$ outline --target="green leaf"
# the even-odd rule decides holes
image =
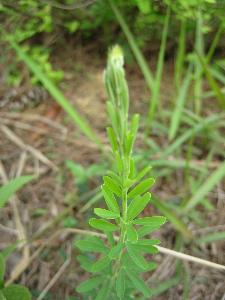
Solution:
[[[126,281],[125,272],[123,268],[121,268],[117,276],[116,281],[116,291],[117,295],[119,298],[119,299],[123,300],[124,298],[125,291],[126,287]]]
[[[118,257],[121,252],[123,248],[123,243],[119,242],[117,245],[112,248],[111,249],[108,255],[111,259],[115,259],[118,258]]]
[[[123,161],[120,156],[118,152],[115,152],[116,165],[119,172],[120,173],[124,172],[123,171]]]
[[[148,288],[143,280],[137,277],[138,276],[134,273],[129,271],[130,272],[127,272],[128,277],[129,277],[133,284],[136,289],[142,293],[145,297],[149,297],[150,295],[150,289]]]
[[[34,179],[36,177],[34,176],[22,176],[11,180],[6,184],[0,188],[0,208],[4,207],[6,203],[10,200],[10,197],[27,183]]]
[[[87,280],[83,282],[77,286],[76,291],[79,293],[85,293],[90,291],[94,289],[99,286],[102,282],[103,278],[102,276],[95,276],[97,277],[92,277],[92,278]]]
[[[132,150],[134,141],[134,137],[132,133],[130,132],[129,132],[126,137],[125,140],[124,148],[125,156],[127,156],[127,158],[130,154]]]
[[[139,218],[132,221],[133,224],[139,225],[150,226],[155,228],[159,228],[161,226],[166,222],[166,218],[162,216],[152,216],[154,217],[149,217]]]
[[[135,162],[133,158],[131,158],[130,161],[130,168],[129,179],[135,180],[134,179],[136,175],[136,169]]]
[[[109,209],[110,210],[117,213],[120,213],[120,209],[118,204],[113,194],[110,189],[109,189],[104,185],[100,188],[102,188],[102,192],[107,206]]]
[[[28,289],[22,286],[16,284],[12,284],[7,287],[2,289],[1,291],[4,296],[5,296],[6,300],[31,300],[31,295]]]
[[[141,180],[152,168],[151,166],[148,166],[146,167],[139,172],[135,178],[135,180],[136,182]]]
[[[99,272],[107,267],[110,263],[110,258],[107,256],[103,256],[105,257],[100,258],[98,261],[93,264],[91,269],[93,273]]]
[[[109,116],[115,133],[117,134],[119,133],[118,118],[117,114],[116,114],[115,110],[111,101],[107,101],[107,111]],[[108,93],[111,93],[111,95],[112,95],[111,91],[112,91],[111,86],[110,88],[108,84],[109,90],[108,88]],[[108,97],[110,98],[114,97],[112,96],[112,97]],[[106,88],[107,90],[107,85]]]
[[[146,193],[143,197],[139,196],[133,199],[129,205],[128,207],[128,211],[127,216],[128,216],[128,220],[132,220],[133,219],[142,212],[149,202],[151,197],[151,195],[150,193]]]
[[[160,225],[159,227],[147,226],[143,226],[141,227],[137,230],[138,234],[139,239],[140,238],[146,235],[151,233],[160,228]]]
[[[91,218],[89,221],[90,226],[92,226],[94,228],[99,230],[112,232],[117,230],[118,229],[116,225],[109,222],[105,220],[101,219]]]
[[[135,243],[131,245],[133,246],[132,247],[139,253],[144,252],[142,253],[157,254],[159,252],[157,247],[155,247],[151,245],[144,245]]]
[[[104,176],[103,178],[105,186],[115,194],[119,197],[121,196],[121,189],[120,187],[114,179],[108,176]]]
[[[96,296],[95,300],[105,300],[108,294],[109,288],[109,283],[107,282],[103,284],[103,285],[98,292],[97,297]]]
[[[128,253],[129,252],[125,252],[123,256],[122,257],[122,264],[129,272],[129,270],[135,272],[137,274],[143,273],[144,272],[148,272],[153,270],[156,269],[157,265],[155,262],[148,262],[148,265],[146,269],[144,270],[138,265],[132,262],[131,264],[131,259]]]
[[[133,227],[135,226],[129,225],[127,227],[127,240],[130,241],[134,242],[138,240],[138,235],[136,229]]]
[[[100,208],[95,208],[94,211],[94,213],[98,216],[102,218],[109,219],[116,219],[120,217],[120,214],[119,213],[104,209]]]
[[[155,181],[153,178],[149,178],[144,180],[143,181],[133,188],[128,194],[128,198],[133,198],[142,194],[149,190],[152,185],[153,185]]]
[[[129,243],[127,243],[127,250],[130,257],[136,265],[142,269],[143,270],[147,270],[148,268],[148,263],[145,259],[140,253],[137,249],[137,248],[134,247],[133,244]]]
[[[93,266],[93,261],[89,256],[81,255],[77,255],[76,260],[77,258],[77,260],[80,264],[81,268],[88,272],[91,272],[92,264]]]
[[[105,246],[103,242],[100,238],[96,237],[88,237],[87,239],[79,240],[75,242],[75,246],[79,248],[81,251],[94,252],[106,253],[107,249]]]
[[[137,241],[137,244],[142,245],[156,245],[161,243],[161,241],[157,239],[141,239]]]
[[[108,127],[107,130],[108,137],[113,151],[114,153],[119,150],[118,145],[117,139],[114,131],[112,127]]]
[[[5,260],[2,254],[0,252],[0,282],[4,280],[5,268]]]

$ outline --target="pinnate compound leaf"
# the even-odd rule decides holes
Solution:
[[[129,225],[127,227],[127,237],[128,241],[136,242],[138,239],[138,235],[136,229],[133,227],[135,226]]]
[[[81,251],[88,252],[96,252],[105,253],[107,250],[103,242],[100,238],[96,237],[88,237],[88,238],[81,240],[79,240],[75,242],[75,246],[79,248]]]
[[[105,186],[112,192],[119,197],[121,196],[121,189],[117,182],[112,178],[108,176],[104,176],[103,178]]]
[[[128,220],[132,220],[133,219],[142,212],[149,202],[151,197],[151,195],[150,193],[146,193],[145,195],[141,197],[142,196],[135,197],[137,198],[132,199],[131,203],[129,204],[127,216],[128,216]]]
[[[126,287],[126,276],[124,268],[121,268],[116,279],[116,290],[117,296],[118,296],[120,300],[123,300],[124,298],[125,291]]]
[[[120,217],[120,214],[119,213],[104,209],[100,208],[95,208],[94,211],[94,213],[98,216],[102,218],[109,219],[116,219]]]
[[[127,243],[127,250],[130,257],[136,265],[142,269],[143,270],[144,270],[148,269],[148,263],[142,255],[133,244],[129,243]]]
[[[112,232],[117,230],[118,229],[116,225],[109,222],[105,220],[101,219],[91,218],[89,221],[90,226],[96,229],[103,231],[107,231]]]
[[[155,180],[152,178],[148,178],[144,180],[133,188],[128,194],[128,198],[133,198],[142,194],[148,191],[153,184],[154,184]]]
[[[0,208],[4,207],[6,203],[10,200],[10,197],[27,183],[34,179],[36,177],[34,176],[21,176],[11,180],[0,188]]]
[[[31,300],[31,295],[28,289],[20,285],[14,284],[12,284],[7,287],[2,289],[1,291],[4,296],[5,296],[6,300]]]
[[[138,277],[135,273],[129,271],[128,273],[127,271],[127,274],[133,284],[135,288],[139,291],[146,297],[150,297],[151,293],[150,294],[150,290],[143,280]]]
[[[102,282],[103,281],[103,277],[101,276],[95,276],[97,277],[93,277],[83,282],[77,286],[76,291],[79,293],[85,293],[90,291],[94,289],[99,286]]]
[[[0,254],[0,281],[1,283],[4,279],[5,269],[5,260],[1,253]]]
[[[99,272],[107,267],[110,263],[110,258],[107,256],[105,256],[101,258],[93,264],[91,269],[93,273]]]
[[[132,223],[138,225],[150,226],[155,228],[159,228],[161,226],[166,222],[166,218],[162,216],[152,216],[154,217],[149,217],[139,218],[135,220],[134,219]]]
[[[118,204],[113,194],[110,189],[108,189],[104,184],[102,187],[102,191],[106,204],[109,209],[110,210],[117,213],[120,213],[120,209]]]

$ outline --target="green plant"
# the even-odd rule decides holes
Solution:
[[[139,117],[136,113],[132,118],[130,122],[128,117],[129,101],[128,89],[123,68],[123,57],[122,52],[119,46],[115,46],[109,53],[108,61],[104,76],[106,89],[109,100],[107,104],[109,118],[111,123],[112,127],[107,128],[107,132],[115,162],[114,168],[103,179],[102,191],[107,209],[99,208],[95,208],[94,212],[99,218],[91,218],[89,221],[90,226],[105,233],[108,240],[105,244],[100,237],[90,237],[84,240],[80,240],[76,242],[76,246],[83,252],[101,253],[101,257],[96,261],[92,261],[88,256],[79,256],[79,260],[83,268],[87,271],[93,273],[93,277],[82,283],[77,288],[78,292],[86,294],[91,293],[93,299],[132,299],[132,294],[141,292],[146,298],[150,296],[150,290],[145,283],[140,277],[140,273],[150,271],[156,267],[155,262],[148,262],[143,256],[143,254],[154,254],[158,252],[156,245],[160,242],[159,240],[143,238],[144,236],[159,228],[165,222],[166,218],[161,216],[145,217],[138,217],[150,201],[151,195],[148,191],[154,183],[154,178],[142,179],[148,174],[150,167],[148,166],[139,172],[136,171],[136,167],[132,156],[133,146],[136,136],[138,128]],[[117,238],[113,235],[114,231],[118,233]],[[107,220],[113,220],[113,223]]]

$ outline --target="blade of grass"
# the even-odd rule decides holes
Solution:
[[[224,162],[209,176],[203,184],[193,196],[189,200],[186,204],[183,209],[183,212],[186,213],[189,211],[202,201],[205,196],[222,180],[225,175],[225,162]]]
[[[177,285],[180,281],[179,277],[175,276],[177,277],[173,277],[163,282],[158,284],[156,288],[151,288],[150,297],[150,298],[158,296],[164,293],[171,288]]]
[[[190,67],[185,78],[184,79],[179,91],[177,98],[175,102],[175,108],[172,114],[171,118],[171,122],[169,132],[169,140],[175,139],[174,138],[175,136],[180,123],[181,117],[181,116],[183,112],[184,105],[191,79],[192,71]]]
[[[136,59],[142,72],[150,91],[153,91],[154,87],[154,78],[149,66],[148,65],[142,53],[137,45],[137,44],[134,37],[125,21],[125,20],[121,13],[115,4],[113,0],[108,0],[111,7],[126,37]]]
[[[225,231],[220,231],[222,232],[216,232],[211,234],[205,235],[196,240],[196,242],[200,244],[205,243],[211,243],[216,241],[223,240],[224,242],[225,238]]]
[[[214,115],[207,118],[203,119],[201,123],[197,124],[193,127],[191,129],[187,130],[170,145],[162,152],[160,153],[160,157],[163,158],[171,154],[177,149],[185,142],[193,136],[200,132],[201,131],[207,126],[212,124],[215,123],[220,120],[220,115]]]
[[[180,159],[156,159],[152,161],[151,161],[150,165],[153,167],[168,167],[174,169],[183,169],[185,168],[187,164],[186,160]],[[195,161],[193,160],[194,161],[189,161],[189,168],[198,172],[203,172],[204,170],[203,166],[202,166]]]
[[[179,38],[178,45],[178,49],[176,57],[175,66],[175,82],[176,88],[178,91],[180,84],[181,80],[184,70],[185,53],[186,49],[186,19],[183,19],[181,20]]]
[[[46,75],[36,63],[36,62],[31,59],[15,41],[10,36],[5,39],[10,43],[11,47],[15,50],[18,56],[27,66],[30,70],[40,81],[46,89],[52,96],[54,99],[64,110],[72,119],[75,124],[77,125],[81,132],[87,136],[91,140],[96,143],[99,147],[103,147],[99,139],[86,120],[82,117],[79,114],[76,110],[65,97],[62,93],[50,79]]]
[[[208,64],[211,60],[215,51],[219,41],[222,33],[224,29],[224,23],[225,22],[221,21],[220,25],[216,33],[209,49],[207,54],[206,59],[206,60]]]
[[[167,38],[168,34],[169,24],[170,14],[170,10],[168,7],[167,11],[162,34],[162,38],[161,42],[159,55],[157,65],[155,82],[154,83],[154,88],[152,92],[152,96],[150,100],[149,114],[149,118],[151,122],[154,118],[159,102],[160,87],[162,79],[162,75],[164,63],[165,54]]]
[[[154,206],[159,209],[159,210],[163,215],[167,217],[167,219],[171,222],[173,226],[177,231],[181,232],[184,238],[187,239],[187,240],[192,238],[192,235],[191,231],[187,228],[186,224],[178,217],[174,211],[173,211],[168,207],[160,200],[155,198],[152,198],[151,201]]]
[[[17,177],[11,180],[0,188],[0,208],[4,207],[13,195],[15,193],[26,184],[32,180],[35,179],[35,176],[31,175],[27,176],[23,176]]]
[[[206,76],[209,84],[211,88],[214,92],[217,98],[219,106],[224,109],[225,109],[225,97],[216,81],[215,80],[207,63],[205,58],[203,57],[196,51],[197,56],[202,66]]]
[[[202,90],[202,66],[196,56],[195,59],[195,75],[194,88],[195,112],[199,115],[201,110]],[[203,23],[203,18],[201,9],[199,8],[197,12],[196,26],[195,41],[195,47],[199,54],[202,56],[204,55],[204,39],[202,29],[204,24]]]

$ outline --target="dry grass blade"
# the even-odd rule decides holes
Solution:
[[[43,163],[47,165],[49,167],[55,170],[57,170],[57,166],[53,163],[45,156],[38,150],[28,144],[26,144],[12,131],[6,126],[5,125],[1,125],[0,128],[1,131],[14,143],[24,151],[28,151],[29,152],[39,160]]]

